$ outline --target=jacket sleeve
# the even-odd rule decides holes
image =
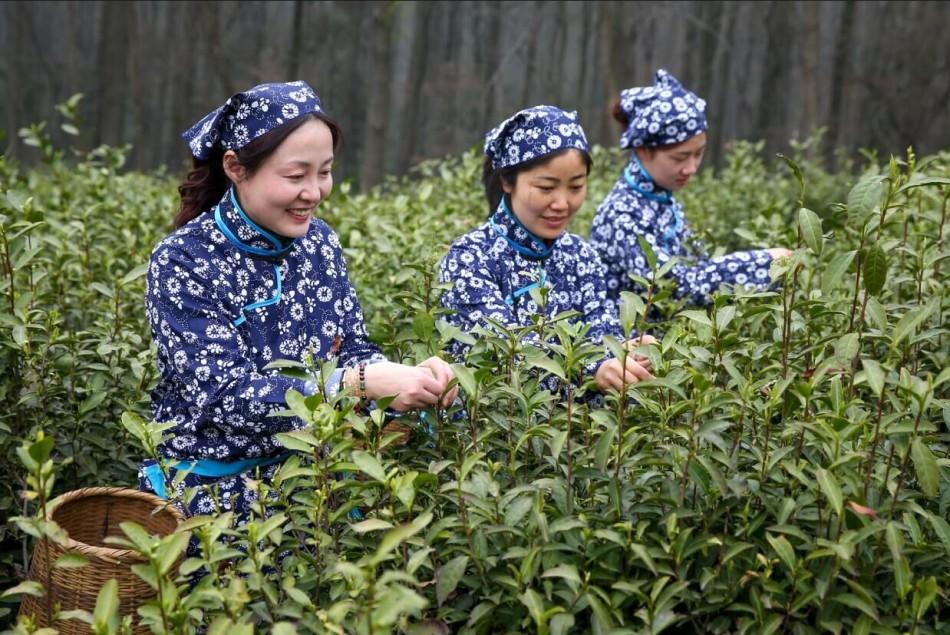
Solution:
[[[771,256],[766,250],[754,250],[737,252],[714,258],[703,257],[692,259],[685,264],[681,262],[674,265],[666,276],[676,279],[676,298],[687,298],[692,305],[710,305],[712,294],[724,284],[731,284],[753,288],[765,288],[770,284],[769,269],[772,260]],[[663,267],[673,256],[662,247],[653,245],[658,267]],[[630,258],[634,267],[641,261],[646,262],[638,243],[631,251]],[[648,266],[640,269],[640,274],[649,279],[650,271]]]
[[[334,308],[342,317],[342,328],[341,345],[339,353],[340,366],[355,366],[361,362],[372,363],[386,360],[377,345],[370,341],[365,324],[364,315],[355,290],[348,278],[347,267],[339,240],[335,233],[330,233],[330,244],[335,250],[334,262],[339,290],[338,301],[340,305]]]
[[[442,305],[451,312],[445,319],[465,332],[471,332],[477,325],[497,332],[490,319],[507,326],[516,327],[520,325],[511,305],[506,302],[506,296],[491,271],[488,260],[483,254],[472,248],[453,246],[440,263],[439,279],[441,283],[452,283],[452,287],[444,292],[441,299]],[[449,351],[457,361],[462,362],[469,347],[453,340]],[[537,334],[532,332],[525,337],[526,342],[537,342]]]
[[[766,288],[770,283],[769,270],[772,260],[771,255],[764,250],[741,251],[710,259],[700,241],[691,241],[689,255],[685,250],[680,254],[671,252],[654,232],[654,228],[649,223],[638,223],[629,215],[629,222],[622,228],[626,243],[621,250],[623,268],[627,273],[638,275],[649,281],[652,274],[648,261],[640,246],[637,235],[642,235],[652,248],[655,256],[657,268],[662,268],[673,256],[688,256],[675,264],[666,275],[676,280],[675,298],[687,298],[693,305],[708,305],[711,301],[711,296],[723,283],[742,285],[753,288]],[[688,239],[690,233],[684,222],[680,230],[681,241]]]

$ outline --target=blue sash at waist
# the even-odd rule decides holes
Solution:
[[[206,459],[175,461],[168,464],[171,469],[184,471],[204,477],[219,478],[234,476],[248,470],[258,467],[264,467],[284,460],[289,457],[291,453],[285,453],[277,456],[256,458],[230,462]],[[144,473],[156,495],[167,500],[164,475],[159,464],[155,462],[150,462],[144,466]]]

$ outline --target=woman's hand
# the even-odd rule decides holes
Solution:
[[[366,394],[369,399],[374,400],[387,396],[397,396],[389,406],[398,412],[428,407],[437,405],[448,383],[455,377],[447,363],[433,356],[418,366],[410,366],[389,362],[383,362],[367,365],[365,369]],[[454,387],[442,402],[446,406],[454,401],[457,391]]]
[[[786,248],[770,248],[765,250],[772,256],[773,260],[776,260],[786,258],[791,255],[792,251]]]
[[[638,337],[627,340],[625,346],[628,351],[638,346],[643,345],[655,344],[658,341],[651,335],[647,334],[643,334]]]
[[[442,387],[443,392],[446,387],[454,378],[454,372],[449,364],[437,356],[432,356],[417,366],[428,368],[439,382]],[[458,394],[458,387],[456,384],[445,396],[439,406],[446,408],[454,402]]]
[[[622,391],[625,386],[644,380],[653,378],[648,369],[652,366],[649,359],[633,355],[627,355],[624,365],[618,358],[613,358],[600,365],[595,375],[595,380],[602,393],[611,390]]]

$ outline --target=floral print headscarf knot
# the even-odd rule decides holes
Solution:
[[[589,147],[585,134],[578,120],[576,111],[567,112],[556,107],[544,105],[539,105],[519,111],[486,134],[484,152],[489,158],[494,169],[500,169],[513,166],[568,148],[574,148],[587,152]]]
[[[295,118],[309,114],[324,112],[319,98],[311,87],[302,80],[288,83],[265,83],[233,95],[221,106],[212,111],[181,135],[188,142],[192,155],[199,160],[208,160],[216,147],[225,150],[238,150],[260,136]]]
[[[628,88],[620,92],[620,108],[628,119],[628,124],[620,139],[620,148],[625,149],[640,147],[651,148],[679,143],[707,130],[706,102],[683,87],[677,79],[664,69],[658,69],[653,86]]]

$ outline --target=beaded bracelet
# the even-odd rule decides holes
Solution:
[[[342,380],[342,388],[350,395],[356,396],[357,391],[357,369],[352,367],[345,369]]]
[[[343,386],[347,392],[354,395],[361,400],[366,398],[365,371],[366,364],[362,363],[356,368],[350,367],[344,372],[343,379]]]

